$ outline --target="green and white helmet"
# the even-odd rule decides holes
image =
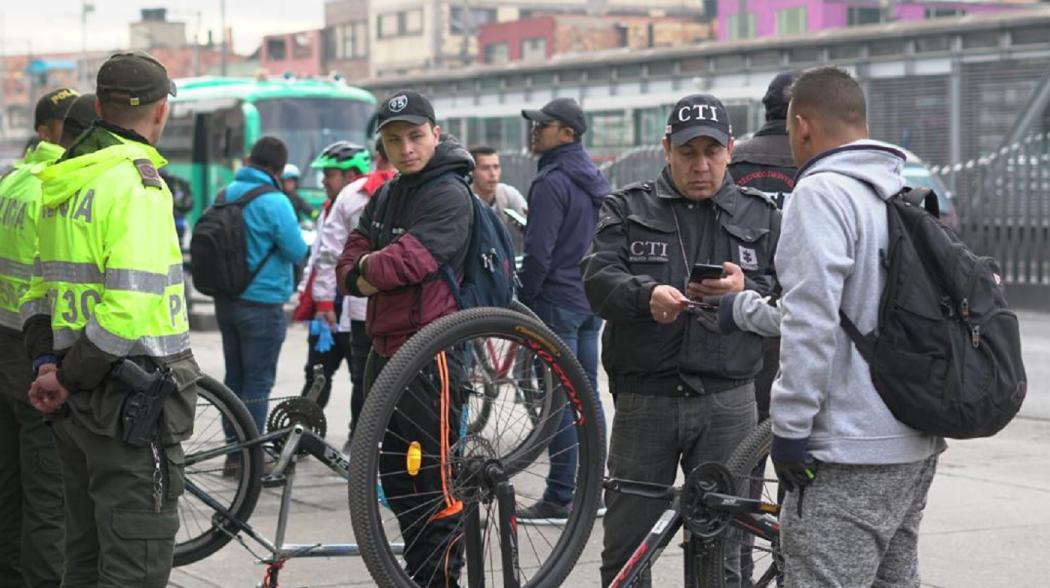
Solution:
[[[361,174],[366,174],[371,170],[372,158],[367,148],[347,141],[337,141],[324,149],[311,164],[312,169],[326,169],[355,170]]]

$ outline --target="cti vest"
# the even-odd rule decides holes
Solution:
[[[39,214],[41,194],[41,182],[34,174],[62,156],[64,149],[57,145],[43,141],[25,155],[24,160],[16,164],[14,169],[0,180],[0,326],[16,330],[21,330],[20,299],[29,290],[37,244],[37,219]]]
[[[37,173],[43,183],[39,226],[39,258],[28,293],[22,298],[22,321],[38,314],[50,314],[55,351],[61,352],[72,346],[81,335],[110,355],[166,357],[189,349],[188,321],[185,309],[182,258],[174,227],[172,195],[156,170],[167,163],[152,146],[113,135],[120,143],[55,163]]]

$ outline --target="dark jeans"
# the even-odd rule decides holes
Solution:
[[[704,462],[724,462],[755,425],[756,415],[753,384],[746,385],[709,395],[686,397],[645,396],[619,391],[616,397],[608,460],[609,476],[670,486],[674,484],[678,466],[686,474]],[[601,568],[602,586],[608,586],[670,503],[606,491],[605,496],[607,511],[604,520],[604,545]],[[731,553],[726,564],[732,570],[740,567]],[[646,587],[652,585],[647,571],[638,586]]]
[[[597,409],[602,410],[598,392],[597,372],[598,362],[598,337],[603,321],[593,313],[576,311],[536,299],[530,306],[537,315],[568,347],[574,353],[584,370],[594,393]],[[563,410],[560,425],[548,448],[551,464],[543,500],[565,506],[571,503],[574,494],[578,454],[578,443],[572,410]]]
[[[282,305],[261,304],[244,301],[223,300],[216,298],[215,303],[216,318],[221,332],[226,372],[224,382],[245,404],[257,426],[260,433],[264,432],[268,408],[268,400],[275,380],[278,356],[286,334],[286,319]]]
[[[405,546],[404,555],[406,570],[417,584],[425,588],[456,587],[463,563],[462,515],[449,505],[456,503],[445,490],[447,481],[442,481],[445,469],[440,462],[441,413],[446,404],[442,402],[440,381],[434,363],[407,388],[387,426],[383,439],[379,467],[381,484],[387,501],[397,517]],[[447,447],[452,447],[459,438],[459,420],[463,399],[461,387],[465,381],[463,364],[457,354],[446,352],[450,382],[447,409]],[[422,460],[417,476],[406,473],[406,457],[411,441],[421,444]],[[366,395],[389,359],[373,354],[365,375]]]
[[[365,369],[372,346],[371,338],[367,335],[366,322],[354,320],[351,324],[351,359],[350,363],[352,387],[351,398],[351,414],[350,431],[351,437],[357,423],[364,403],[365,393]]]

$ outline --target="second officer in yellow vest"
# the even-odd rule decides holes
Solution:
[[[153,146],[165,127],[168,113],[167,96],[175,91],[162,64],[143,52],[114,54],[98,71],[96,109],[102,118],[72,144],[63,158],[39,174],[43,187],[36,271],[40,272],[22,303],[26,347],[41,371],[28,393],[35,408],[52,415],[64,480],[67,505],[64,588],[161,588],[167,584],[178,525],[177,500],[184,488],[182,441],[192,432],[198,369],[190,351],[179,245],[174,230],[171,195],[156,170],[166,162]],[[135,399],[141,390],[116,375],[131,362],[156,376],[168,368],[172,373],[157,390],[164,390],[162,419],[146,434],[138,426],[148,422]]]

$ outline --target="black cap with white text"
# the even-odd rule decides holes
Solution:
[[[429,122],[433,124],[437,121],[433,107],[428,99],[420,93],[409,90],[401,90],[391,95],[379,104],[377,119],[377,130],[390,123],[397,122],[404,122],[414,125],[419,125]]]
[[[733,134],[728,112],[721,101],[709,94],[693,94],[679,100],[669,114],[665,134],[676,147],[702,136],[710,137],[726,147]]]

